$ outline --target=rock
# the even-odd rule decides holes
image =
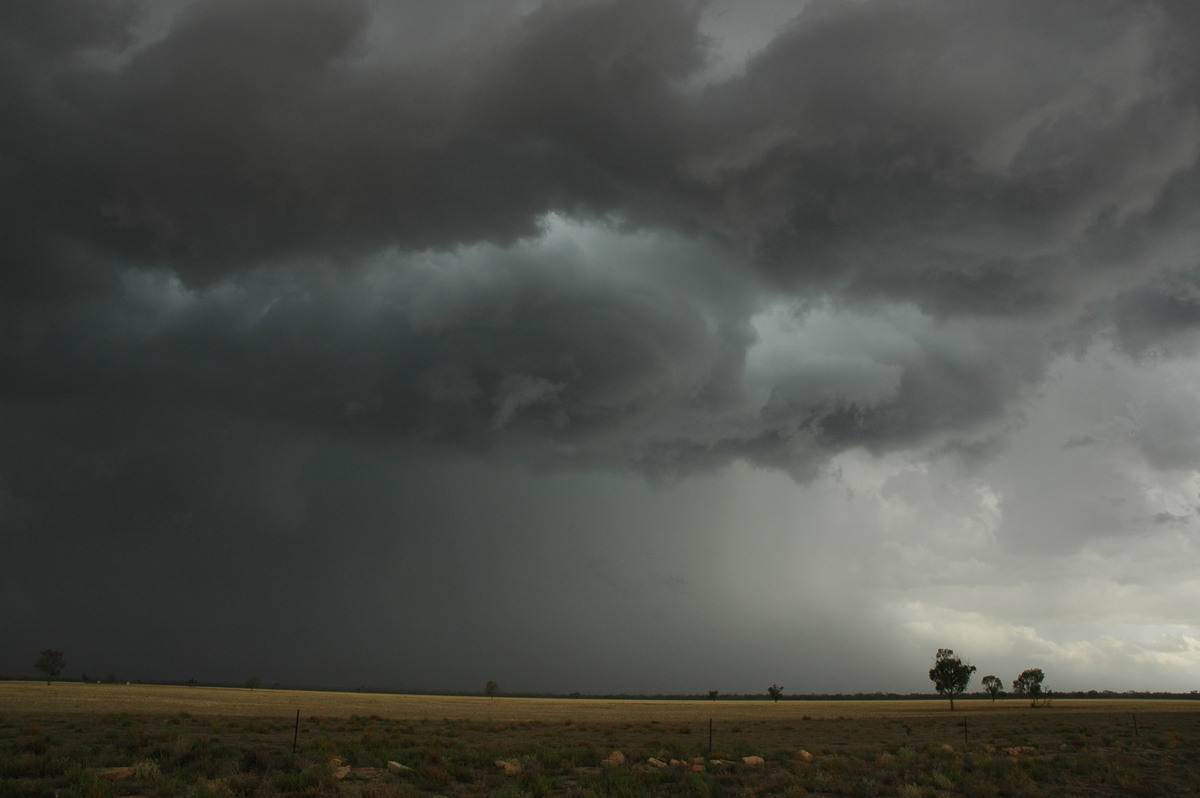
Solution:
[[[670,765],[674,767],[683,767],[688,765],[689,763],[682,760],[672,758],[670,761]]]
[[[693,764],[690,768],[692,772],[701,773],[705,772],[705,766],[701,764]]]
[[[743,763],[749,766],[755,767],[765,765],[765,760],[759,756],[745,756],[741,759]]]
[[[647,764],[651,765],[652,767],[659,768],[663,768],[667,767],[667,763],[664,761],[657,758],[652,757],[647,760]]]
[[[385,764],[388,770],[394,772],[402,772],[409,771],[412,769],[395,761],[389,761]]]
[[[116,767],[102,770],[98,772],[99,776],[112,780],[124,780],[132,777],[135,772],[135,768],[131,767]]]
[[[797,752],[797,758],[805,762],[811,762],[814,758],[812,754],[806,750],[802,749]]]
[[[945,753],[954,753],[954,747],[948,744],[943,744],[940,748],[941,751]]]
[[[337,780],[341,780],[350,774],[352,768],[343,765],[335,768],[333,774],[334,778]]]
[[[1036,752],[1036,748],[1029,746],[1016,746],[1012,747],[1007,747],[1002,749],[1005,753],[1015,757],[1024,754],[1031,754]]]
[[[704,765],[706,761],[704,757],[696,757],[691,760],[692,765]]]
[[[626,757],[621,751],[613,751],[610,755],[601,761],[601,765],[608,767],[615,767],[624,765],[626,762]]]
[[[506,761],[504,760],[497,760],[493,763],[501,769],[504,775],[511,776],[520,775],[523,771],[521,764]]]
[[[335,768],[338,768],[344,765],[344,761],[340,758],[335,758],[329,759],[329,764]]]

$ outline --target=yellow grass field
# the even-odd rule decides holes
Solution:
[[[641,700],[432,696],[155,685],[118,685],[60,682],[0,681],[0,711],[19,713],[127,713],[139,715],[167,715],[181,713],[235,717],[291,717],[299,710],[303,716],[343,717],[373,715],[396,720],[434,720],[578,722],[657,721],[667,723],[768,720],[774,723],[805,719],[899,719],[949,716],[948,700],[801,701]],[[1200,701],[1178,700],[1114,699],[1054,700],[1054,714],[1200,712]],[[1028,701],[1012,698],[997,700],[957,699],[954,716],[991,716],[1029,710]]]

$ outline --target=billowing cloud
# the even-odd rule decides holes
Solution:
[[[543,448],[563,450],[556,435],[644,420],[646,402],[685,416],[718,390],[693,371],[690,386],[666,385],[702,346],[730,401],[736,396],[756,317],[792,306],[800,324],[818,300],[865,315],[917,313],[936,321],[970,314],[971,351],[955,353],[924,335],[904,356],[858,351],[895,382],[892,391],[866,396],[827,381],[826,364],[783,367],[766,406],[732,407],[731,432],[633,430],[638,449],[678,461],[763,457],[780,465],[849,444],[902,445],[934,431],[974,435],[1040,375],[1052,350],[1110,306],[1126,338],[1139,334],[1157,278],[1144,265],[1191,227],[1177,195],[1196,163],[1197,113],[1185,90],[1192,57],[1175,32],[1172,7],[1111,4],[1081,16],[1014,5],[1001,9],[932,3],[810,4],[739,71],[698,87],[686,81],[716,55],[702,33],[703,7],[658,1],[546,4],[469,27],[465,4],[457,30],[424,6],[377,15],[366,3],[190,3],[151,21],[145,8],[89,6],[99,22],[63,32],[17,11],[4,39],[14,70],[5,90],[21,121],[10,144],[11,187],[6,282],[16,297],[54,290],[54,307],[76,319],[79,292],[103,291],[107,312],[129,325],[132,283],[179,280],[197,315],[230,313],[229,303],[269,304],[276,315],[306,314],[310,334],[361,337],[359,364],[380,376],[370,352],[433,386],[425,360],[476,385],[479,405],[506,408],[499,386],[518,373],[533,384],[558,385],[560,422],[542,427]],[[547,273],[546,221],[565,215],[617,226],[599,243],[613,245],[625,225],[669,231],[657,253],[643,248],[641,275],[613,266],[604,250],[567,255],[590,285]],[[363,293],[380,289],[431,319],[443,310],[412,307],[424,298],[474,307],[492,327],[482,342],[455,315],[436,320],[437,334],[408,334],[377,295],[371,314],[338,320]],[[232,333],[194,316],[170,321],[174,338],[211,334],[272,359],[271,315]],[[387,49],[413,21],[440,31],[446,49],[406,58]],[[502,362],[508,345],[528,360],[482,376],[478,364],[446,364],[446,346]],[[420,390],[393,378],[392,427],[411,428]],[[373,397],[323,398],[362,424],[362,410],[385,401],[378,383]],[[695,271],[655,262],[672,245],[702,255]],[[353,383],[343,359],[315,365],[322,385]],[[696,296],[697,281],[716,279],[736,287],[730,297]],[[17,301],[12,335],[38,339]],[[305,313],[301,302],[333,292],[338,297]],[[57,373],[63,369],[34,347],[27,354]],[[796,388],[814,380],[824,384],[821,400]],[[453,285],[435,269],[476,281]]]
[[[517,670],[522,648],[470,614],[472,601],[544,624],[577,645],[573,661],[599,683],[574,617],[647,612],[638,633],[616,647],[625,626],[607,616],[602,637],[634,660],[661,625],[675,624],[675,651],[705,651],[690,631],[710,627],[747,642],[799,624],[837,650],[881,634],[907,653],[980,622],[1004,631],[977,639],[981,651],[1046,656],[1082,679],[1152,661],[1166,680],[1195,676],[1194,629],[1169,608],[1191,595],[1200,435],[1195,413],[1200,171],[1199,16],[1187,2],[1007,2],[589,0],[476,2],[62,0],[0,7],[0,92],[7,118],[0,141],[0,533],[16,554],[2,567],[4,617],[29,647],[37,623],[34,578],[53,579],[56,563],[112,600],[96,563],[110,561],[125,583],[157,567],[145,590],[193,596],[211,572],[230,570],[232,593],[212,606],[217,616],[257,601],[297,639],[338,613],[313,603],[288,616],[286,568],[325,583],[330,607],[412,605],[453,586],[435,620],[372,609],[370,617],[432,642],[410,686],[427,685],[478,638]],[[852,689],[848,673],[796,643],[744,648],[806,663],[832,689]],[[1075,595],[1092,595],[1131,584],[1127,612],[1073,620]],[[262,628],[250,625],[229,646],[249,668]],[[779,681],[748,654],[713,667]],[[370,550],[383,549],[412,581],[393,585]],[[355,638],[377,661],[397,654],[362,631]],[[1038,589],[1046,590],[1044,622],[1025,618]],[[318,678],[350,678],[331,657]],[[202,609],[172,611],[216,627]],[[170,639],[162,616],[144,621]]]

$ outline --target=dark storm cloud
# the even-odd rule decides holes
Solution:
[[[496,451],[673,469],[740,458],[785,466],[858,445],[881,451],[948,433],[975,447],[1071,333],[1113,321],[1130,350],[1196,325],[1187,278],[1161,279],[1195,219],[1196,74],[1183,9],[1161,4],[812,3],[737,75],[696,86],[710,45],[699,32],[703,7],[670,0],[550,3],[454,30],[474,6],[435,20],[424,5],[384,14],[365,2],[239,3],[210,0],[158,14],[120,3],[4,12],[5,104],[13,110],[5,139],[6,395],[26,402],[90,394],[118,404],[181,404],[246,418]],[[893,331],[914,341],[908,352],[867,352],[892,386],[862,397],[853,386],[886,378],[800,358],[752,397],[744,360],[759,338],[751,318],[770,302],[796,302],[799,314],[823,301],[869,316],[875,307],[908,303],[937,320],[992,316],[952,342],[924,323]],[[666,273],[649,253],[631,276],[605,251],[567,257],[537,250],[550,214],[661,235],[660,256],[689,236],[710,265]],[[446,46],[404,49],[417,19]],[[429,277],[472,257],[478,268],[465,282]],[[704,289],[717,261],[732,292]]]
[[[1187,271],[1169,271],[1137,288],[1119,295],[1112,304],[1112,316],[1115,322],[1116,341],[1130,354],[1140,356],[1156,351],[1170,351],[1196,346],[1191,339],[1200,323],[1200,277],[1194,268]]]
[[[136,3],[107,0],[86,0],[82,2],[56,2],[8,4],[0,13],[0,23],[3,27],[8,45],[22,48],[21,56],[46,59],[49,63],[68,53],[84,48],[100,47],[105,48],[127,46],[130,40],[129,26],[133,21],[136,11]]]
[[[477,451],[515,448],[564,458],[678,468],[745,458],[780,465],[861,444],[880,451],[946,431],[971,438],[1038,377],[1057,340],[1047,327],[1015,344],[1010,331],[978,329],[970,353],[925,334],[914,353],[878,360],[899,372],[892,393],[862,400],[819,366],[801,363],[760,402],[743,391],[755,294],[808,303],[820,293],[849,308],[908,302],[942,320],[980,313],[1069,329],[1083,308],[1111,308],[1127,340],[1195,322],[1178,291],[1168,316],[1155,309],[1170,298],[1144,281],[1145,255],[1192,224],[1198,120],[1186,17],[1176,6],[1149,4],[812,3],[738,74],[705,86],[688,83],[712,56],[698,28],[703,7],[669,0],[553,3],[454,31],[473,6],[434,20],[424,4],[383,14],[366,2],[239,3],[210,0],[138,23],[137,6],[96,4],[61,7],[51,20],[11,10],[4,27],[7,198],[3,215],[8,395],[27,399],[96,391],[116,402],[184,402],[242,416],[439,441]],[[632,279],[585,279],[586,270],[506,265],[503,248],[537,240],[548,213],[694,236],[739,284],[729,303],[696,293],[701,274],[675,273],[671,288]],[[424,328],[391,306],[365,307],[367,265],[390,251],[402,276],[419,252],[458,252],[490,242],[497,261],[473,288],[441,287],[470,311]],[[445,46],[404,49],[420,19]],[[831,386],[819,397],[804,386],[819,378]],[[163,306],[178,291],[211,292]],[[402,294],[421,288],[412,280],[389,286]]]
[[[1107,482],[1094,529],[1120,531],[1108,498],[1135,495],[1101,453],[1181,481],[1200,451],[1188,369],[1163,367],[1153,390],[1134,392],[1126,369],[1107,380],[1097,339],[1143,361],[1195,354],[1200,130],[1199,14],[1189,2],[958,2],[931,0],[797,3],[793,20],[756,39],[765,22],[713,26],[714,9],[781,19],[780,3],[675,0],[112,2],[0,3],[0,543],[0,621],[14,650],[77,649],[149,676],[245,678],[264,660],[306,679],[358,680],[360,656],[383,685],[455,686],[522,673],[531,687],[644,689],[648,665],[707,684],[704,669],[787,683],[756,659],[803,661],[835,688],[864,689],[820,653],[893,627],[859,583],[896,568],[855,559],[880,529],[912,529],[889,542],[912,568],[897,584],[946,584],[982,571],[1046,528],[1047,550],[1067,551],[1095,473],[1063,478],[1085,458]],[[1044,413],[1011,467],[1024,504],[946,463],[999,461],[1068,351],[1082,363],[1064,410]],[[1165,534],[1187,529],[1189,491],[1174,484],[1130,504],[1130,517]],[[929,498],[880,490],[898,457],[942,459],[920,478]],[[749,641],[790,639],[799,618],[830,646]],[[1053,520],[1037,499],[1050,483],[1069,488]],[[749,53],[702,33],[725,30],[762,43]],[[653,494],[641,475],[690,475]],[[847,488],[818,479],[834,457]]]
[[[4,172],[5,396],[28,403],[90,396],[120,405],[190,407],[237,418],[560,460],[678,471],[743,458],[799,471],[853,445],[880,452],[949,434],[949,448],[978,449],[1057,349],[1111,324],[1130,351],[1196,326],[1186,262],[1196,186],[1195,56],[1187,45],[1195,20],[1185,6],[1144,2],[985,5],[938,2],[813,3],[733,76],[697,83],[713,47],[700,33],[704,6],[673,1],[558,2],[486,15],[471,3],[434,13],[426,3],[385,10],[362,2],[200,1],[163,11],[121,3],[15,7],[4,12]],[[924,315],[889,331],[913,346],[859,350],[868,367],[832,350],[811,362],[802,351],[765,378],[744,365],[762,337],[755,314],[791,301],[801,325],[812,307],[834,306],[868,319],[879,308],[912,305]],[[555,216],[578,222],[577,235],[657,235],[630,270],[628,252],[548,252],[537,243]],[[660,266],[674,249],[704,264],[692,270]],[[980,313],[996,323],[951,328]]]
[[[1192,61],[1169,7],[1121,3],[1055,6],[918,3],[815,4],[735,78],[702,90],[687,89],[686,79],[705,63],[697,10],[677,2],[555,3],[415,62],[382,57],[386,33],[367,40],[372,8],[363,3],[195,3],[185,6],[165,33],[106,64],[82,54],[121,48],[112,23],[61,31],[18,19],[5,32],[12,77],[5,102],[19,120],[7,147],[13,190],[24,210],[5,214],[15,233],[9,279],[39,284],[70,261],[105,256],[149,268],[168,267],[201,284],[272,258],[307,254],[348,262],[392,244],[409,250],[531,235],[545,212],[622,213],[628,220],[708,228],[753,251],[758,265],[787,284],[906,299],[938,312],[1043,310],[1069,296],[1087,237],[1116,224],[1128,238],[1153,208],[1168,177],[1192,166],[1196,121]]]
[[[755,244],[763,264],[787,283],[812,284],[845,292],[909,299],[934,312],[1042,313],[1071,300],[1078,279],[1106,279],[1100,265],[1132,268],[1135,258],[1111,265],[1086,251],[1088,243],[1113,226],[1122,229],[1110,237],[1130,247],[1157,219],[1172,214],[1170,184],[1194,170],[1196,122],[1193,54],[1167,9],[1151,4],[1035,4],[821,3],[750,63],[743,77],[713,88],[705,100],[720,116],[728,145],[699,161],[721,201],[711,223]]]
[[[191,282],[203,283],[271,258],[303,254],[350,262],[391,243],[410,249],[486,240],[505,241],[537,232],[537,219],[549,210],[605,210],[625,204],[679,138],[678,99],[665,85],[700,61],[692,16],[671,3],[575,5],[538,11],[518,30],[501,30],[499,42],[442,52],[419,64],[373,60],[363,40],[370,8],[364,3],[203,3],[188,4],[163,36],[135,49],[115,65],[92,66],[77,53],[112,44],[107,37],[58,53],[22,25],[7,32],[8,53],[20,68],[5,100],[20,122],[9,145],[12,196],[24,210],[7,214],[14,229],[33,227],[10,247],[10,283],[44,285],[63,259],[109,257],[134,265],[177,270]]]
[[[195,297],[174,282],[149,278],[117,299],[78,300],[61,318],[33,320],[31,312],[9,320],[16,339],[5,360],[10,401],[55,402],[83,394],[130,409],[176,406],[310,429],[336,429],[353,436],[451,445],[473,451],[552,448],[554,456],[569,460],[641,459],[628,431],[668,411],[697,415],[721,411],[734,401],[741,354],[749,334],[734,318],[711,318],[689,301],[643,284],[638,290],[580,277],[576,263],[557,261],[508,267],[492,261],[475,284],[458,280],[451,263],[436,260],[425,268],[412,263],[373,267],[361,283],[308,276],[304,290],[291,290],[269,277]],[[385,300],[372,299],[372,277]]]

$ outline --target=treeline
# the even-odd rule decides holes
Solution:
[[[523,698],[553,698],[564,699],[575,698],[612,700],[749,701],[772,701],[771,697],[764,693],[720,694],[714,699],[705,694],[639,694],[623,693],[573,694],[506,692],[505,696]],[[808,693],[784,694],[779,701],[876,701],[912,700],[933,701],[945,700],[940,695],[925,693],[902,693],[873,692],[869,693]],[[1047,697],[1058,699],[1142,699],[1199,700],[1200,694],[1196,691],[1181,693],[1138,691],[1126,691],[1122,692],[1089,690],[1085,691],[1056,691],[1045,693]],[[962,697],[990,700],[990,696],[982,691],[964,693]],[[433,695],[461,695],[464,693],[445,693],[425,691],[403,691]],[[998,700],[1024,698],[1002,693]]]

